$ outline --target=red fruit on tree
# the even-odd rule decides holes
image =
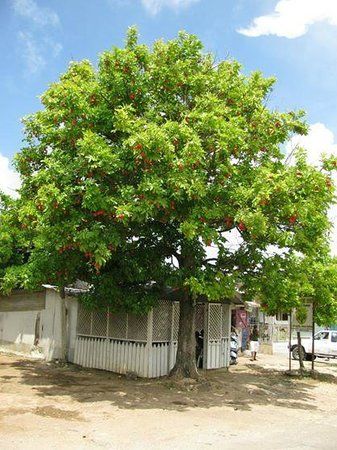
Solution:
[[[103,210],[96,210],[98,211],[94,211],[93,214],[95,217],[98,216],[100,216],[105,215],[105,211]]]
[[[239,221],[238,228],[240,231],[245,231],[246,229],[246,228],[245,224],[241,221],[240,223]]]

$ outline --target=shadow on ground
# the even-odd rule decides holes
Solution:
[[[208,371],[204,381],[196,383],[192,381],[176,382],[168,378],[149,380],[141,379],[131,380],[119,375],[94,369],[85,369],[70,365],[63,367],[58,365],[6,356],[0,356],[0,383],[2,392],[11,393],[20,393],[20,385],[24,390],[28,387],[38,396],[45,398],[54,398],[66,396],[80,403],[107,402],[120,408],[131,409],[158,409],[182,411],[186,409],[228,406],[236,410],[250,410],[253,405],[271,405],[304,410],[315,410],[312,391],[319,381],[310,379],[295,379],[287,376],[281,371],[270,369],[265,369],[258,364],[253,364],[246,361],[228,371],[224,370]],[[332,376],[327,381],[336,383],[336,378]]]

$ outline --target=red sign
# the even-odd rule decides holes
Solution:
[[[248,318],[247,311],[245,310],[236,309],[236,327],[239,328],[247,328],[248,326]]]

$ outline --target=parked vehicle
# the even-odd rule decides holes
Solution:
[[[237,361],[238,355],[238,337],[236,333],[234,332],[232,332],[230,338],[230,365],[234,365],[238,363]]]
[[[317,332],[314,336],[314,355],[312,355],[312,338],[302,337],[301,340],[303,355],[303,359],[310,359],[318,357],[333,358],[337,358],[337,331],[325,330]],[[299,348],[297,343],[291,346],[292,355],[295,360],[299,360]]]

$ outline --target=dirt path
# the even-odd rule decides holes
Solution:
[[[262,355],[256,364],[242,357],[239,365],[227,371],[207,372],[207,382],[196,385],[192,383],[177,384],[167,380],[129,380],[117,375],[105,372],[58,366],[7,355],[0,355],[0,449],[7,449],[119,449],[237,449],[246,445],[251,449],[336,449],[337,442],[337,363],[320,362],[316,365],[326,374],[324,382],[310,379],[299,380],[287,377],[280,370],[286,369],[287,361],[285,357]]]

